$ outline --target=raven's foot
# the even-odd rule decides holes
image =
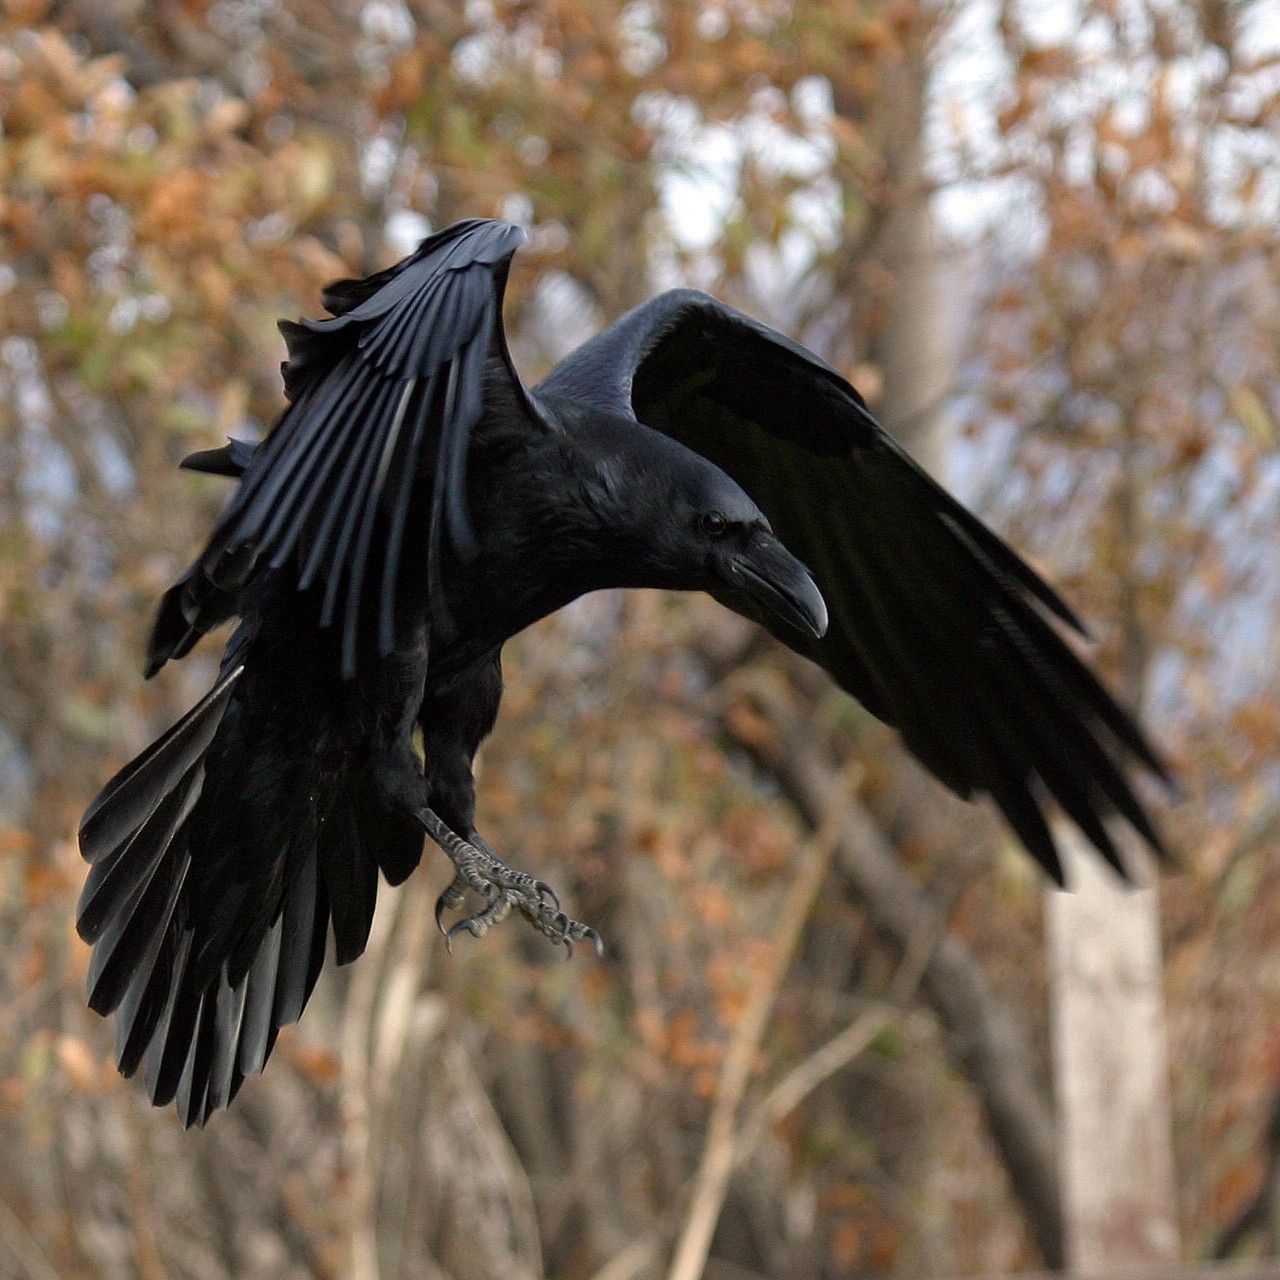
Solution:
[[[540,932],[554,942],[564,944],[570,956],[575,942],[589,940],[602,956],[604,942],[595,930],[560,911],[557,896],[550,886],[526,873],[509,868],[481,837],[473,833],[470,840],[463,840],[428,808],[418,812],[421,824],[452,860],[458,873],[436,902],[435,917],[450,949],[453,939],[464,931],[478,938],[507,917],[513,907]],[[446,928],[443,921],[444,912],[458,909],[464,904],[467,888],[486,899],[484,908]]]

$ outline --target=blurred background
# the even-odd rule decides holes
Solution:
[[[151,610],[226,500],[224,482],[175,470],[185,452],[264,432],[282,407],[276,318],[316,313],[323,283],[386,265],[456,217],[501,215],[530,229],[508,293],[507,331],[527,379],[626,308],[676,282],[699,285],[799,337],[853,378],[883,422],[1057,583],[1095,629],[1094,660],[1177,768],[1188,798],[1160,811],[1184,866],[1150,895],[1146,1040],[1156,1079],[1144,1121],[1169,1170],[1160,1251],[1187,1262],[1280,1252],[1280,8],[1277,0],[469,0],[3,0],[0,54],[0,1275],[33,1277],[673,1280],[992,1274],[1060,1267],[1071,1251],[1062,1187],[1062,1042],[1046,941],[1044,883],[987,808],[958,803],[912,764],[889,734],[821,678],[709,601],[642,593],[590,597],[510,644],[502,719],[480,762],[481,827],[514,861],[553,882],[610,947],[572,962],[516,924],[445,956],[430,913],[447,865],[433,849],[405,889],[384,894],[366,957],[325,976],[301,1026],[283,1036],[267,1073],[203,1131],[184,1132],[111,1068],[109,1028],[82,1007],[87,950],[74,936],[78,816],[103,781],[211,684],[217,644],[145,685],[139,671]]]

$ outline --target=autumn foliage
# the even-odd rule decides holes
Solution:
[[[217,1],[9,0],[0,15],[0,947],[0,1274],[68,1277],[647,1277],[669,1274],[702,1204],[713,1204],[707,1278],[1011,1272],[1061,1260],[1061,1228],[989,1119],[1007,1082],[981,1065],[993,1009],[1013,1028],[1030,1129],[1050,1121],[1038,880],[991,814],[946,795],[856,706],[710,602],[648,595],[590,597],[510,645],[502,721],[481,759],[482,818],[496,845],[572,892],[572,910],[606,934],[607,959],[570,964],[511,926],[446,958],[430,910],[447,876],[441,856],[383,903],[365,959],[327,975],[304,1021],[226,1117],[186,1134],[112,1070],[108,1028],[82,1008],[86,950],[73,934],[79,814],[102,781],[209,686],[216,645],[145,686],[139,672],[149,612],[226,497],[222,482],[175,471],[184,452],[264,431],[282,406],[276,318],[315,312],[324,282],[387,264],[429,228],[475,213],[528,224],[507,308],[515,354],[531,381],[573,342],[659,287],[690,280],[786,328],[851,374],[880,415],[1053,578],[1095,628],[1098,662],[1145,719],[1187,787],[1165,824],[1186,865],[1162,889],[1183,1254],[1211,1255],[1268,1176],[1267,1117],[1280,1084],[1280,453],[1280,51],[1257,3],[1086,0],[1065,26],[1034,4],[847,0],[799,6],[766,0]],[[1226,1239],[1245,1254],[1278,1248],[1270,1221]],[[727,1144],[730,1170],[717,1200],[704,1173],[713,1142]]]

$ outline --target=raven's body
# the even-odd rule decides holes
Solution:
[[[591,485],[602,469],[626,467],[653,479],[654,511],[668,498],[677,461],[707,467],[695,454],[656,433],[604,429],[570,400],[538,399],[542,420],[554,424],[557,432],[509,431],[507,416],[476,433],[486,443],[472,452],[468,473],[468,505],[477,533],[476,548],[462,571],[447,578],[443,609],[431,610],[421,575],[405,574],[398,595],[394,647],[344,677],[338,634],[319,625],[319,591],[299,594],[289,573],[275,570],[241,598],[239,622],[222,665],[224,673],[243,667],[233,703],[262,712],[243,734],[222,734],[232,795],[207,783],[192,818],[199,864],[201,850],[243,846],[246,830],[262,833],[253,843],[270,849],[313,836],[292,831],[299,809],[279,800],[287,790],[306,797],[340,795],[356,787],[391,815],[429,807],[456,833],[474,834],[474,754],[495,723],[502,695],[501,648],[510,637],[589,591],[610,587],[690,587],[675,570],[666,575],[642,557],[640,544],[619,537],[609,557],[600,554],[608,523],[566,526],[560,492],[566,475]],[[249,788],[240,774],[265,771],[266,786]],[[360,632],[366,648],[373,647],[372,622],[364,619]],[[415,863],[422,833],[412,827],[408,839]],[[409,532],[426,524],[424,511],[409,515]],[[421,729],[424,767],[419,765],[412,739]],[[265,800],[259,810],[244,810],[260,794]]]
[[[1057,875],[1056,849],[1040,806],[1051,795],[1113,864],[1120,861],[1103,820],[1118,814],[1159,850],[1159,839],[1120,771],[1127,756],[1161,772],[1139,731],[1063,643],[1048,618],[1078,626],[1068,607],[1016,555],[923,474],[876,424],[853,388],[812,354],[700,293],[676,290],[638,308],[568,358],[532,392],[515,375],[502,338],[500,308],[508,261],[522,237],[503,223],[468,222],[445,230],[388,273],[335,285],[325,296],[334,319],[286,326],[289,409],[261,447],[234,442],[188,463],[241,481],[207,548],[163,601],[150,644],[148,672],[185,653],[214,625],[238,617],[214,691],[107,786],[84,818],[80,843],[92,866],[78,926],[94,947],[89,1000],[101,1012],[117,1011],[117,1060],[127,1074],[145,1064],[149,1093],[197,1123],[231,1100],[245,1076],[262,1069],[280,1027],[300,1016],[322,963],[330,927],[340,964],[364,950],[380,875],[395,885],[417,866],[425,830],[458,870],[438,909],[459,907],[473,889],[485,905],[456,926],[480,934],[514,908],[554,941],[599,938],[560,912],[548,887],[502,863],[475,829],[474,755],[495,722],[502,691],[500,652],[508,638],[584,593],[609,586],[705,590],[826,668],[960,794],[990,793],[1036,859]]]

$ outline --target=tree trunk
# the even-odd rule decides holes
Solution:
[[[1061,1179],[1068,1261],[1072,1271],[1084,1277],[1140,1269],[1167,1269],[1177,1262],[1178,1248],[1170,1123],[1157,893],[1153,887],[1125,887],[1075,831],[1064,828],[1060,838],[1070,890],[1047,892],[1047,917],[1052,997],[1052,1046],[1059,1115]]]

